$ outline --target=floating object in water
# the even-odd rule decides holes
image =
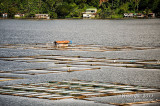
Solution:
[[[55,46],[61,47],[65,47],[70,45],[68,44],[72,44],[72,41],[64,40],[66,41],[55,41],[54,40]]]

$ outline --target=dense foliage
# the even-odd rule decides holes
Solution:
[[[69,18],[78,17],[78,18],[82,17],[82,12],[84,12],[87,8],[94,7],[98,9],[98,13],[97,18],[111,18],[122,17],[123,15],[123,13],[131,13],[129,12],[136,13],[136,12],[139,13],[147,14],[150,12],[155,12],[158,16],[160,13],[160,0],[108,0],[108,2],[105,2],[100,5],[99,2],[99,0],[0,0],[0,14],[4,13],[8,13],[9,17],[15,17],[13,16],[17,13],[21,13],[25,14],[26,17],[33,17],[34,15],[39,13],[42,14],[42,13],[49,14],[51,18]]]

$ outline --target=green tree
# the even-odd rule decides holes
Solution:
[[[56,9],[56,12],[59,18],[65,18],[65,16],[67,16],[70,12],[70,5],[69,7],[68,3],[64,2],[66,3],[61,4],[63,5],[58,5]]]
[[[15,17],[13,16],[17,13],[23,13],[28,17],[32,17],[36,14],[41,13],[49,14],[51,17],[52,18],[57,18],[74,17],[81,17],[83,12],[88,8],[92,7],[96,7],[98,10],[99,17],[105,18],[110,17],[113,15],[119,15],[124,13],[125,12],[142,12],[146,14],[153,11],[154,12],[158,15],[160,15],[160,0],[109,0],[106,2],[102,3],[101,7],[99,4],[99,0],[0,0],[0,14],[4,13],[8,13],[9,17]]]
[[[99,8],[99,0],[87,0],[88,5],[98,8]]]

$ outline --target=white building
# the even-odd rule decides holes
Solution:
[[[135,15],[132,13],[124,13],[124,17],[133,17]]]
[[[42,19],[50,19],[50,16],[47,14],[35,14],[35,18]]]
[[[85,10],[87,11],[85,12],[83,12],[83,18],[95,18],[97,11],[97,9],[95,8],[90,8]]]
[[[24,14],[18,13],[13,16],[16,18],[24,17]]]
[[[155,18],[155,13],[150,13],[149,12],[148,17]]]
[[[4,13],[2,14],[3,18],[7,18],[8,16],[8,14],[6,13]]]

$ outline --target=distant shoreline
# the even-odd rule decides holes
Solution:
[[[141,19],[160,19],[160,18],[156,17],[157,18],[107,18],[103,19],[97,18],[70,18],[60,19],[62,18],[56,19],[41,19],[27,18],[0,18],[0,20],[5,20],[9,19],[18,20],[128,20]]]

